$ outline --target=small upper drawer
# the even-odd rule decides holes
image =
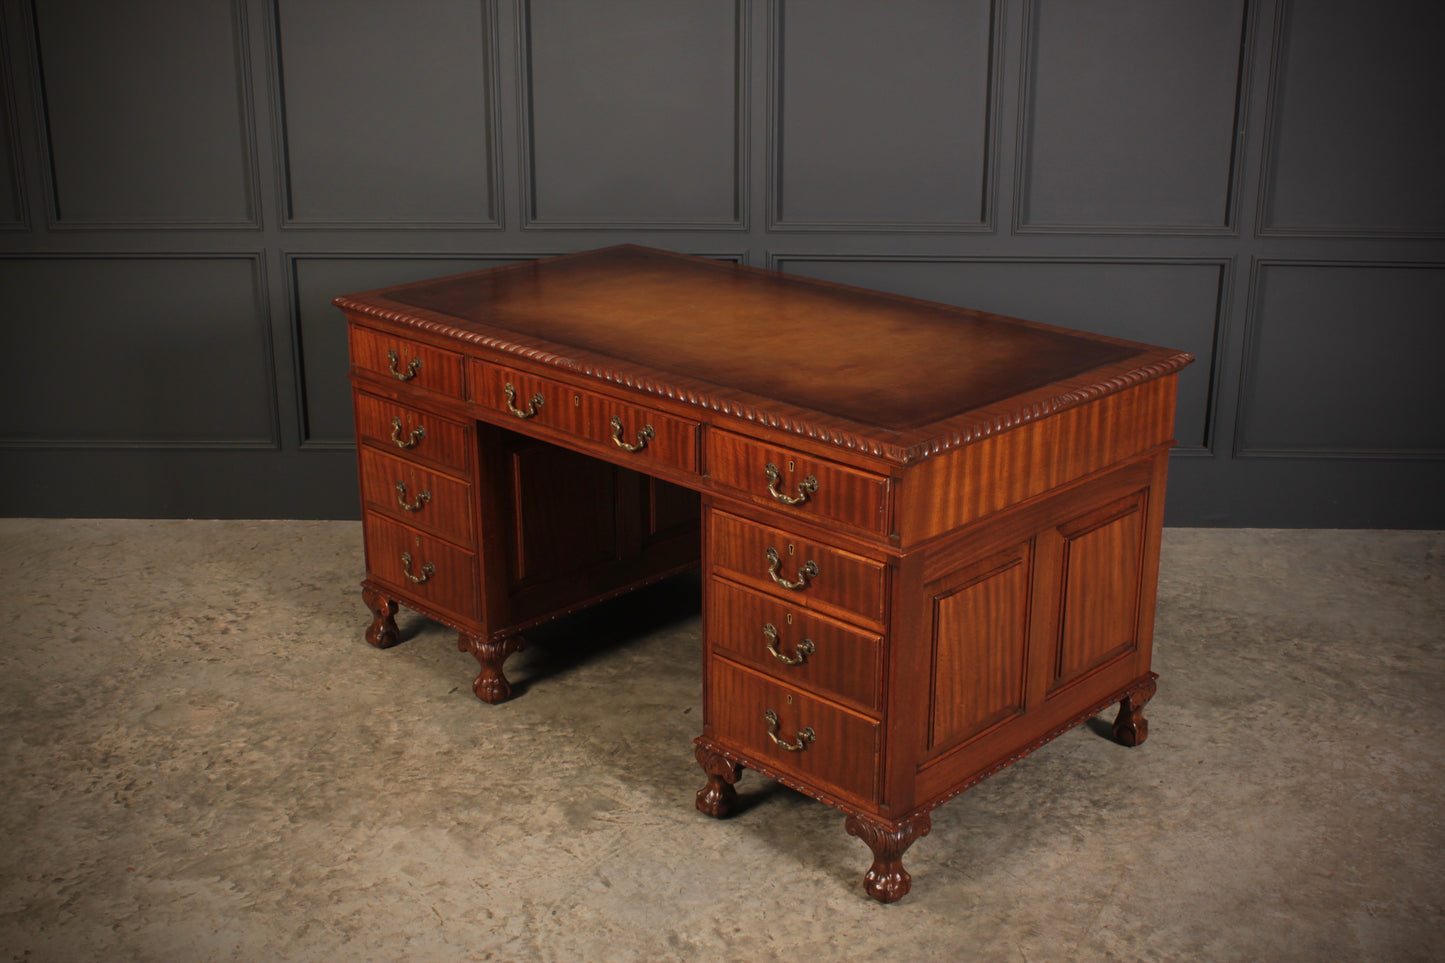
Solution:
[[[881,562],[714,510],[708,518],[708,561],[713,571],[725,573],[731,578],[786,598],[790,604],[807,608],[821,607],[839,610],[845,617],[862,618],[881,626],[883,619],[884,581],[885,566]]]
[[[711,430],[706,441],[707,472],[715,483],[744,492],[764,504],[781,507],[788,511],[830,519],[880,534],[889,531],[889,478],[721,430]]]
[[[358,441],[375,445],[417,461],[465,472],[470,468],[470,440],[471,426],[449,420],[357,390],[354,394]]]
[[[420,466],[408,459],[390,456],[368,445],[360,448],[361,499],[367,508],[465,546],[473,545],[471,514],[471,486],[465,482]]]
[[[352,363],[359,370],[405,383],[409,388],[423,390],[458,398],[463,397],[463,372],[461,355],[353,324],[350,328],[350,346]]]
[[[644,471],[647,465],[663,465],[691,473],[698,472],[698,424],[644,407],[624,403],[606,396],[561,385],[550,380],[474,360],[472,370],[472,402],[509,415],[518,431],[525,431],[527,426],[552,429],[589,442],[596,451],[634,462]]]

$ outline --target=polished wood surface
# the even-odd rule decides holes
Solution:
[[[695,806],[713,818],[732,813],[742,772],[752,769],[838,809],[874,854],[863,888],[884,903],[909,892],[904,852],[931,828],[930,810],[1115,703],[1114,737],[1129,746],[1146,740],[1159,542],[1178,371],[1192,359],[1181,352],[637,247],[622,247],[337,298],[349,318],[367,565],[368,643],[394,645],[399,602],[453,627],[479,665],[472,691],[489,703],[514,696],[504,665],[531,627],[700,564],[703,590],[703,720],[694,753],[706,777]]]

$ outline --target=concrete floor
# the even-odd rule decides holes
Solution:
[[[0,521],[0,586],[8,630],[0,639],[0,953],[14,960],[945,960],[1433,960],[1445,958],[1445,533],[1167,530],[1154,661],[1162,677],[1147,745],[1128,751],[1084,725],[935,812],[933,831],[907,854],[914,892],[890,907],[865,898],[860,881],[870,857],[834,811],[748,773],[740,784],[749,805],[730,821],[712,822],[692,808],[702,778],[689,743],[700,727],[697,586],[683,579],[539,632],[509,666],[521,698],[490,708],[469,693],[475,662],[455,649],[455,635],[402,610],[403,645],[383,653],[363,644],[360,527],[349,522]]]

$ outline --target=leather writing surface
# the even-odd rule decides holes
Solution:
[[[1140,353],[1115,342],[1023,324],[960,309],[756,272],[626,246],[570,258],[536,262],[506,271],[440,279],[371,295],[560,346],[588,351],[896,431],[922,427]]]

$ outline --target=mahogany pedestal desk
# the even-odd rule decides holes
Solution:
[[[1148,736],[1143,707],[1156,689],[1150,658],[1166,471],[1182,352],[638,247],[624,246],[336,298],[348,316],[367,568],[362,595],[375,616],[365,636],[376,647],[395,644],[398,603],[450,626],[481,665],[473,691],[491,704],[511,695],[502,665],[530,627],[700,564],[703,570],[704,718],[694,752],[707,777],[696,807],[714,818],[729,814],[742,768],[752,769],[838,809],[875,856],[864,886],[878,901],[896,901],[911,887],[901,856],[930,826],[930,810],[1116,702],[1115,738],[1132,747]]]

